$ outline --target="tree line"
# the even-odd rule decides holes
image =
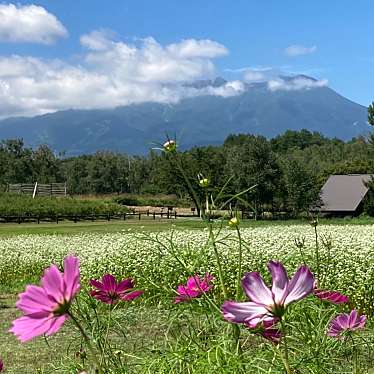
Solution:
[[[305,210],[318,199],[320,189],[330,174],[366,173],[374,175],[374,137],[358,137],[346,142],[338,139],[329,139],[319,133],[306,130],[290,131],[269,140],[262,136],[243,134],[229,136],[221,146],[196,147],[178,153],[179,160],[191,183],[198,183],[197,179],[198,173],[209,179],[211,186],[222,186],[229,180],[227,192],[234,194],[256,185],[245,197],[257,211],[287,211],[296,215]],[[96,194],[119,193],[152,194],[175,194],[184,199],[187,195],[184,181],[169,154],[152,150],[146,156],[135,156],[107,151],[99,151],[94,154],[69,157],[55,154],[46,144],[34,149],[26,147],[20,138],[0,141],[0,184],[4,190],[9,183],[35,183],[67,182],[69,194]]]

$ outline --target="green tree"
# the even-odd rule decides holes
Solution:
[[[24,143],[22,139],[8,139],[10,140],[5,140],[0,143],[0,151],[1,155],[0,159],[1,163],[0,167],[2,183],[4,184],[13,183],[34,183],[33,176],[32,149],[24,147]]]
[[[32,154],[32,158],[33,180],[40,183],[44,183],[63,182],[64,180],[61,174],[60,161],[55,155],[50,148],[46,145],[40,145]]]
[[[368,111],[368,121],[370,125],[374,125],[374,101],[370,106],[369,104]]]
[[[62,166],[62,172],[65,177],[67,184],[67,189],[69,194],[88,194],[94,192],[92,188],[89,183],[88,166],[88,156],[78,156],[80,157],[75,157],[63,161]]]
[[[232,184],[235,189],[233,192],[239,193],[255,185],[257,186],[247,194],[247,200],[254,208],[256,213],[260,214],[265,207],[273,209],[274,200],[277,188],[280,181],[280,169],[275,154],[271,149],[270,143],[263,136],[250,136],[243,142],[239,143],[240,145],[231,146],[230,143],[225,145],[226,155],[225,176],[233,178]]]
[[[287,210],[291,210],[294,216],[298,216],[301,212],[307,212],[312,205],[316,203],[319,197],[319,186],[316,177],[300,160],[294,159],[288,159],[281,162],[282,167],[284,186],[286,193],[285,206]]]

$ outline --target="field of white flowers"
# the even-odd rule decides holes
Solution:
[[[3,285],[39,277],[45,267],[53,263],[61,263],[66,254],[76,254],[81,262],[82,277],[86,280],[92,277],[100,277],[107,272],[120,276],[131,276],[135,278],[138,286],[146,289],[149,294],[163,293],[173,295],[173,289],[189,275],[197,272],[202,274],[208,271],[213,275],[217,274],[215,261],[212,248],[207,244],[207,233],[203,230],[172,230],[159,233],[143,234],[126,230],[122,232],[103,234],[87,233],[76,235],[20,235],[0,239],[1,252],[0,256],[0,280]],[[366,313],[373,314],[374,274],[374,227],[369,225],[318,225],[318,246],[323,287],[346,293],[358,308],[362,308]],[[267,274],[265,267],[267,262],[272,259],[282,261],[288,269],[294,270],[305,261],[315,272],[315,251],[316,245],[314,229],[310,225],[274,226],[241,229],[244,242],[243,255],[243,272],[257,270]],[[223,266],[227,284],[234,286],[237,262],[238,246],[234,231],[225,228],[219,233],[220,242],[219,247],[223,260]],[[186,266],[190,273],[186,273]]]

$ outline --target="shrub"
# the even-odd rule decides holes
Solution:
[[[77,199],[70,197],[37,197],[33,199],[31,196],[15,194],[4,193],[0,195],[0,216],[37,216],[41,217],[69,216],[75,215],[80,216],[99,214],[119,214],[128,211],[124,206],[103,200],[87,200]]]

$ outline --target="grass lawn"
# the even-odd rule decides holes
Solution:
[[[205,223],[197,218],[189,219],[179,218],[181,219],[161,219],[143,218],[139,220],[136,218],[132,218],[125,221],[99,221],[91,222],[87,221],[74,223],[69,221],[57,223],[46,223],[38,224],[34,223],[14,224],[0,224],[0,236],[5,236],[27,234],[57,234],[70,235],[85,232],[105,233],[112,232],[118,232],[129,229],[139,231],[158,231],[167,230],[171,227],[179,229],[201,229],[205,227]],[[243,220],[240,227],[257,227],[261,226],[294,225],[306,224],[310,221],[306,219],[300,219],[298,220],[288,220],[280,221],[261,220],[257,221],[251,220]],[[332,219],[320,219],[320,224],[327,225],[361,225],[374,224],[374,218],[366,217],[364,218],[352,218],[344,219],[340,218]]]
[[[5,236],[27,234],[57,234],[70,235],[85,232],[94,232],[98,233],[117,232],[130,229],[140,231],[154,231],[167,230],[173,225],[179,228],[186,228],[190,229],[204,227],[200,220],[189,220],[185,219],[175,220],[160,219],[156,220],[148,219],[143,219],[140,221],[136,219],[130,219],[132,220],[120,221],[113,221],[80,222],[76,223],[70,222],[62,222],[58,224],[54,223],[46,223],[38,224],[34,223],[16,224],[0,224],[0,236]]]
[[[16,310],[15,306],[16,298],[16,292],[11,293],[1,293],[0,298],[0,354],[6,367],[6,373],[28,374],[35,372],[36,368],[42,368],[47,366],[47,364],[56,360],[63,356],[67,350],[66,341],[66,331],[68,330],[65,326],[58,335],[50,339],[46,340],[42,338],[34,340],[26,344],[19,343],[13,335],[7,332],[11,326],[11,321],[20,315]]]

